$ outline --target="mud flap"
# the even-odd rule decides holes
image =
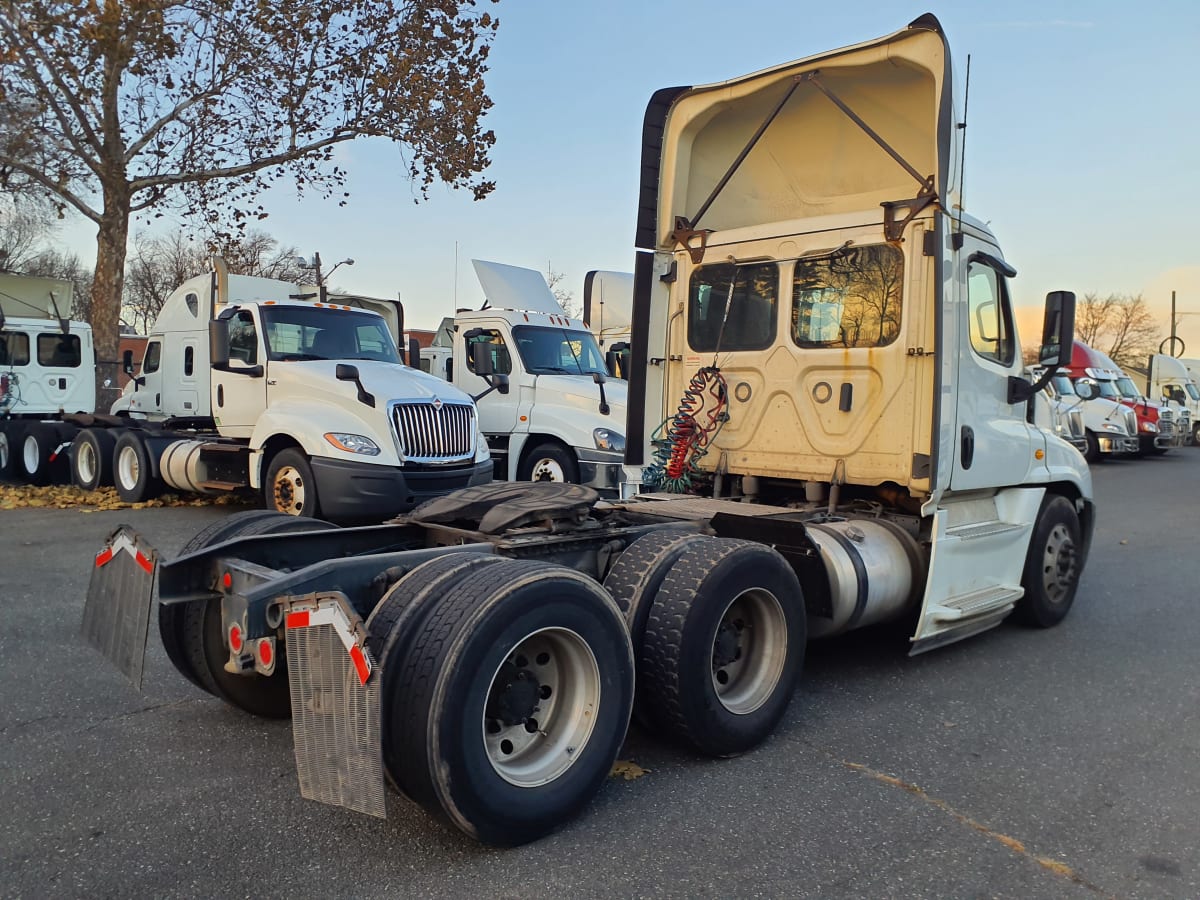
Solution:
[[[159,555],[128,525],[120,525],[107,539],[103,548],[96,556],[85,603],[81,634],[87,642],[98,650],[141,690],[148,628]]]
[[[332,592],[292,599],[284,605],[284,618],[296,764],[302,797],[386,819],[380,728],[380,674],[365,646],[367,633],[362,621],[343,594]]]

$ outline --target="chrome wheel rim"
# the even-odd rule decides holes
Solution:
[[[118,455],[116,470],[122,487],[130,491],[136,488],[140,474],[140,465],[136,451],[133,447],[128,445],[123,447]]]
[[[92,444],[85,441],[77,445],[75,453],[75,460],[76,472],[82,485],[90,485],[94,483],[98,470],[98,461],[96,451]]]
[[[570,629],[556,627],[537,630],[515,644],[491,678],[482,723],[482,737],[489,762],[498,775],[517,787],[536,787],[553,781],[567,771],[580,756],[595,727],[601,692],[600,672],[594,653],[582,637]]]
[[[1046,543],[1042,564],[1044,591],[1050,602],[1055,604],[1063,602],[1075,580],[1076,566],[1076,551],[1074,541],[1068,528],[1063,523],[1058,523],[1052,528]]]
[[[566,481],[564,469],[559,462],[551,458],[539,458],[532,468],[531,481],[545,481],[562,483]]]
[[[306,489],[303,475],[293,466],[284,466],[276,473],[273,485],[273,494],[276,510],[292,515],[300,515],[304,509],[306,498]]]
[[[755,588],[740,593],[727,607],[714,636],[712,654],[712,684],[718,700],[728,712],[738,715],[747,715],[757,710],[772,696],[780,681],[787,655],[788,644],[786,618],[781,604],[774,594],[762,588]]]

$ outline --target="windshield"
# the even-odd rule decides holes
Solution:
[[[269,360],[276,361],[319,360],[372,360],[400,364],[397,349],[383,319],[372,313],[317,307],[287,306],[263,306],[262,315]]]
[[[1117,388],[1123,397],[1131,399],[1138,399],[1141,395],[1129,377],[1125,376],[1116,380],[1116,384]]]
[[[593,335],[587,331],[541,326],[515,326],[512,330],[514,342],[527,371],[533,374],[578,374],[606,373],[603,359]]]
[[[1052,383],[1055,389],[1060,396],[1073,396],[1076,394],[1073,385],[1068,375],[1055,375],[1052,379]]]
[[[1121,397],[1113,383],[1113,382],[1105,380],[1097,380],[1096,383],[1098,387],[1100,396],[1108,399],[1119,400]]]
[[[1192,400],[1200,400],[1200,391],[1194,383],[1189,382],[1185,384],[1185,389]]]

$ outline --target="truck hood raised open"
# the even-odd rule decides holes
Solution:
[[[904,29],[882,38],[818,55],[717,84],[659,91],[647,111],[647,127],[657,115],[663,122],[662,161],[646,158],[643,163],[660,165],[657,199],[643,188],[637,244],[647,249],[674,249],[689,232],[726,229],[880,209],[880,204],[921,200],[922,207],[933,201],[951,209],[956,136],[949,52],[941,26],[933,15],[925,14]]]

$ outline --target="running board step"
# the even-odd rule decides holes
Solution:
[[[1000,585],[951,598],[933,609],[933,619],[938,622],[954,622],[989,615],[1010,607],[1023,596],[1023,588],[1016,586],[1008,586]]]
[[[1028,526],[994,520],[949,528],[946,532],[947,537],[954,537],[960,540],[972,540],[1006,533],[1022,531]]]

